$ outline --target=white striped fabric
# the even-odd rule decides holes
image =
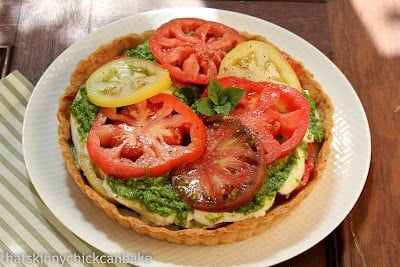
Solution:
[[[22,145],[22,129],[24,113],[31,94],[34,88],[18,71],[14,71],[0,81],[0,266],[39,266],[48,265],[58,266],[60,262],[54,260],[57,256],[80,255],[87,255],[94,253],[101,256],[101,253],[78,238],[62,225],[50,212],[40,199],[31,184],[24,163]],[[64,264],[63,266],[77,266],[100,265],[98,264],[86,264],[78,261]]]

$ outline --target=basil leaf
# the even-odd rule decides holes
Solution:
[[[209,97],[201,99],[197,106],[197,111],[205,115],[210,116],[215,115],[216,113],[216,112],[213,108],[213,104]]]
[[[227,115],[238,103],[243,96],[246,90],[240,88],[232,87],[224,88],[214,80],[211,80],[208,87],[208,97],[202,99],[199,103],[197,107],[197,111],[205,115],[209,116],[217,114],[222,114]]]
[[[218,105],[225,104],[228,99],[227,95],[225,94],[223,89],[222,86],[213,80],[211,80],[208,87],[208,98],[212,101],[214,105]]]
[[[245,90],[239,88],[233,87],[228,87],[230,88],[226,88],[225,91],[229,98],[229,102],[231,103],[231,109],[235,108],[238,103],[243,96],[245,92]]]
[[[216,112],[216,113],[221,114],[228,115],[230,111],[232,108],[232,106],[230,102],[226,102],[225,104],[216,106],[214,109]]]

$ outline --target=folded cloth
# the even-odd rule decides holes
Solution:
[[[14,71],[7,76],[0,80],[0,227],[0,266],[7,266],[12,263],[37,264],[61,265],[62,262],[69,259],[69,265],[78,266],[87,266],[85,255],[93,259],[95,255],[102,255],[99,251],[82,241],[60,223],[51,213],[38,196],[30,181],[24,162],[22,146],[22,129],[25,110],[34,87],[19,71]]]

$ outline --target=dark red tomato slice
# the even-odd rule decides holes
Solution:
[[[216,77],[221,62],[229,50],[236,46],[239,43],[246,40],[239,32],[227,26],[220,23],[194,18],[180,18],[169,21],[158,28],[149,40],[150,49],[158,62],[168,70],[171,76],[178,81],[185,83],[204,84],[208,84],[210,79]]]
[[[270,164],[277,159],[286,156],[297,147],[303,138],[307,130],[310,113],[310,107],[307,101],[299,91],[293,88],[283,85],[266,82],[254,82],[246,79],[234,77],[224,77],[216,80],[224,88],[232,86],[245,89],[247,91],[236,107],[230,113],[230,115],[239,119],[244,124],[256,132],[260,139],[264,149],[264,159],[266,164]],[[206,89],[204,95],[208,94]]]
[[[207,147],[203,155],[197,160],[179,167],[173,171],[172,184],[175,190],[183,201],[197,210],[220,212],[233,210],[249,202],[256,194],[264,182],[265,176],[265,168],[263,162],[262,149],[253,132],[237,120],[225,117],[221,120],[211,123],[207,129]]]
[[[102,108],[92,126],[87,139],[87,146],[90,158],[107,174],[119,178],[127,179],[136,177],[147,176],[153,177],[165,174],[175,167],[195,160],[200,157],[205,149],[207,132],[204,124],[194,112],[174,96],[166,94],[160,94],[141,102],[124,107],[121,111],[114,108]]]

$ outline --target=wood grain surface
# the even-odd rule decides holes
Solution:
[[[370,170],[364,190],[353,210],[339,228],[340,246],[338,262],[339,266],[400,266],[400,191],[400,144],[399,140],[400,124],[400,12],[400,2],[393,0],[380,1],[366,0],[354,0],[352,1],[330,1],[328,5],[333,44],[335,51],[334,61],[351,82],[357,93],[365,109],[369,122],[372,138],[372,157]]]
[[[304,253],[278,266],[400,266],[400,173],[400,144],[399,140],[400,124],[400,1],[394,0],[263,1],[198,1],[192,0],[158,1],[98,0],[89,1],[59,0],[28,1],[18,0],[2,0],[0,4],[0,35],[1,63],[6,65],[4,73],[17,68],[34,85],[53,60],[72,44],[84,37],[90,32],[106,24],[129,15],[161,8],[186,6],[219,8],[243,13],[270,21],[295,33],[310,42],[330,58],[352,83],[365,109],[369,121],[372,139],[372,157],[371,166],[366,184],[361,196],[352,211],[337,229],[326,238]]]

